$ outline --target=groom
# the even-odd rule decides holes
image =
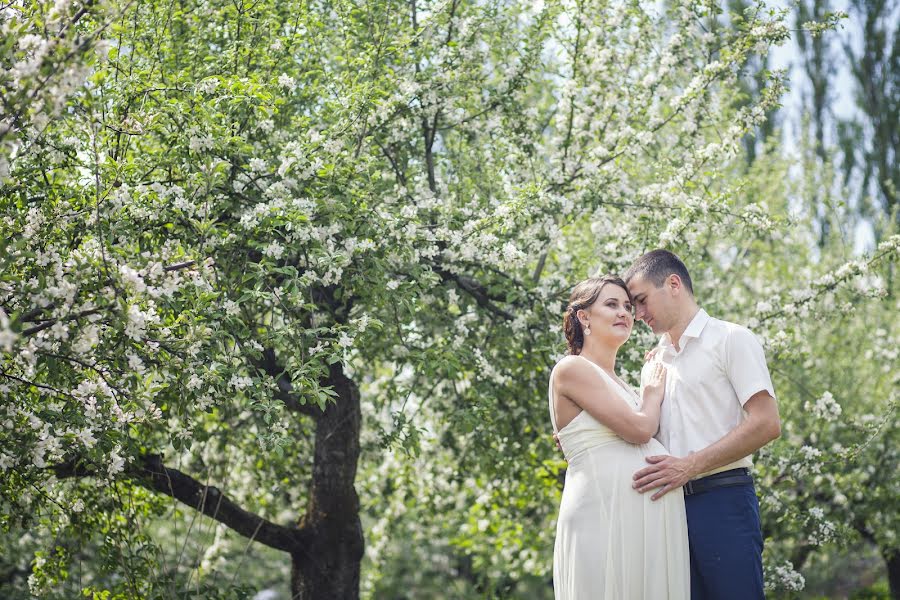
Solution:
[[[653,500],[678,487],[683,487],[689,534],[692,599],[755,599],[764,597],[761,553],[763,548],[758,504],[750,471],[752,453],[780,435],[780,418],[762,346],[748,329],[710,316],[696,304],[689,273],[679,257],[665,250],[655,250],[641,256],[626,272],[624,279],[633,298],[637,319],[643,320],[661,338],[653,357],[667,366],[667,384],[657,438],[672,454],[647,457],[649,466],[635,473],[633,486],[641,493],[654,491]]]

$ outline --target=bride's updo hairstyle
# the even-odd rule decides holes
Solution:
[[[625,291],[629,301],[634,303],[624,281],[619,277],[611,275],[591,278],[582,281],[575,286],[570,296],[563,320],[564,331],[567,342],[569,354],[578,355],[582,350],[584,343],[584,332],[580,321],[577,316],[577,311],[587,309],[596,302],[604,286],[608,284],[617,285]]]

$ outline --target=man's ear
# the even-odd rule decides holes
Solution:
[[[673,273],[668,276],[666,282],[667,286],[672,293],[676,294],[680,294],[684,288],[683,283],[679,275]]]

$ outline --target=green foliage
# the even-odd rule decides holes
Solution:
[[[362,459],[354,464],[367,545],[360,591],[367,597],[537,597],[547,594],[562,464],[554,449],[546,412],[546,377],[563,350],[559,313],[571,284],[593,272],[621,272],[642,250],[659,245],[678,250],[692,268],[702,304],[720,316],[750,323],[767,341],[788,434],[759,461],[773,585],[782,586],[776,568],[802,548],[828,542],[829,523],[863,524],[879,544],[893,544],[898,524],[885,510],[897,482],[871,474],[896,458],[894,372],[879,370],[898,334],[885,309],[897,297],[890,274],[899,243],[889,235],[873,255],[848,263],[844,247],[811,248],[811,218],[795,214],[788,164],[765,155],[749,173],[739,166],[741,142],[780,101],[782,76],[761,77],[755,101],[735,102],[741,70],[752,55],[788,37],[783,13],[756,6],[710,36],[701,23],[724,18],[714,3],[668,3],[667,14],[654,14],[638,3],[377,2],[185,2],[96,5],[79,18],[70,52],[29,81],[9,74],[14,61],[29,61],[59,31],[44,28],[41,2],[5,25],[3,90],[16,88],[0,150],[0,386],[0,497],[6,596],[240,598],[288,578],[288,556],[262,549],[181,502],[153,479],[153,458],[223,492],[244,509],[289,529],[307,517],[320,410],[354,400],[328,383],[337,367],[360,388]],[[619,357],[621,374],[633,382],[652,337],[642,329]],[[821,419],[814,402],[828,390],[844,409],[845,421]],[[70,79],[50,93],[55,110],[24,108],[60,72]],[[811,512],[823,490],[835,500],[820,517]],[[874,314],[885,332],[868,335]]]

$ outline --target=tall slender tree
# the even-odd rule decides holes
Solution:
[[[845,42],[844,48],[856,86],[854,95],[861,119],[858,124],[846,123],[841,128],[841,144],[845,159],[845,172],[858,171],[860,175],[859,191],[866,214],[874,223],[876,241],[900,224],[898,197],[900,186],[900,69],[900,38],[896,23],[900,15],[900,4],[894,0],[852,0],[851,11],[861,28],[858,45],[851,37]]]
[[[836,71],[830,36],[821,32],[807,32],[802,29],[805,23],[823,21],[831,11],[830,0],[803,0],[796,5],[795,20],[799,32],[795,39],[800,53],[800,59],[806,80],[801,87],[805,117],[800,127],[811,129],[811,145],[815,164],[807,164],[807,170],[827,176],[830,171],[829,166],[832,159],[826,133],[833,125],[833,116],[829,110],[833,99],[829,93]],[[819,247],[825,245],[831,232],[832,224],[836,217],[833,194],[834,181],[821,181],[814,189],[813,209],[819,228]]]

